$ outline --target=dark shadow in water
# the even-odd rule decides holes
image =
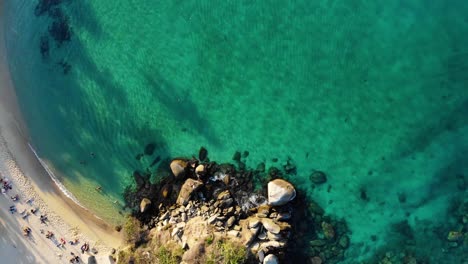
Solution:
[[[206,138],[210,143],[216,146],[220,146],[221,143],[214,133],[212,126],[199,112],[198,108],[190,98],[189,90],[184,91],[179,87],[172,83],[155,70],[142,74],[151,89],[151,91],[157,101],[164,105],[168,109],[170,110],[174,118],[174,119],[187,121],[191,124],[190,127],[195,129],[200,134]]]
[[[409,204],[410,209],[416,209],[424,206],[434,200],[436,200],[447,195],[455,193],[459,191],[457,188],[457,179],[458,175],[468,172],[468,163],[466,162],[466,158],[468,154],[468,149],[459,149],[456,156],[452,161],[448,163],[442,168],[435,172],[432,178],[432,182],[428,183],[427,189],[423,190],[426,194],[415,204]],[[418,191],[417,196],[422,195]],[[456,141],[451,143],[456,144]]]
[[[440,109],[440,111],[445,113],[440,119],[435,119],[431,115],[426,118],[428,124],[425,128],[415,131],[415,134],[409,136],[408,140],[404,142],[401,142],[400,146],[395,148],[394,154],[392,156],[398,159],[410,156],[411,154],[420,152],[430,145],[431,142],[445,132],[450,131],[454,131],[467,125],[468,109],[468,99],[451,109]]]
[[[128,178],[132,177],[132,172],[137,169],[144,169],[149,166],[153,159],[153,156],[141,162],[136,160],[135,155],[143,152],[146,145],[150,142],[156,142],[157,148],[152,155],[166,158],[168,154],[168,148],[159,131],[153,128],[147,123],[140,123],[133,115],[135,111],[127,111],[129,104],[125,89],[115,78],[108,68],[98,67],[78,39],[74,38],[70,43],[62,48],[68,49],[68,61],[76,70],[65,76],[57,73],[61,69],[54,65],[52,72],[56,77],[53,86],[44,86],[44,91],[50,95],[48,108],[56,108],[48,110],[48,118],[59,124],[64,124],[71,129],[59,128],[50,133],[65,139],[64,148],[56,152],[50,160],[55,161],[54,165],[61,164],[55,168],[67,175],[67,180],[78,181],[77,175],[94,175],[93,179],[100,185],[107,194],[121,195],[121,193],[111,193],[117,190],[114,175],[122,175],[122,169],[128,171]],[[106,103],[104,107],[95,104],[96,100],[91,90],[84,91],[79,80],[88,79],[92,80],[99,89],[99,96],[106,97]],[[67,148],[74,148],[73,153],[82,153],[79,157],[70,155]],[[75,72],[80,72],[85,78],[78,78]],[[87,138],[86,135],[91,135],[92,139]],[[94,158],[89,154],[95,153]],[[75,163],[70,166],[65,166],[71,163]]]
[[[101,39],[107,36],[106,32],[102,29],[101,25],[97,22],[98,20],[95,12],[91,6],[88,1],[73,1],[69,7],[70,11],[73,17],[73,27],[80,31],[85,31],[89,32],[92,37]]]

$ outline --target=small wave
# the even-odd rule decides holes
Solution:
[[[86,207],[84,207],[72,193],[68,190],[66,188],[59,180],[48,166],[39,156],[35,150],[29,142],[28,141],[28,145],[31,150],[34,154],[37,159],[56,185],[64,195],[70,199],[76,204],[86,210],[89,211]],[[99,218],[98,216],[95,217]]]

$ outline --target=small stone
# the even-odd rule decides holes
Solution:
[[[267,218],[267,215],[266,214],[258,213],[255,215],[259,218]]]
[[[187,217],[188,218],[186,213],[185,212],[181,214],[181,220],[185,222],[187,221]]]
[[[248,225],[249,228],[256,228],[260,222],[261,221],[257,218],[255,217],[251,217],[247,220],[249,220]]]
[[[322,260],[319,256],[315,256],[311,258],[311,264],[322,264]]]
[[[257,254],[258,258],[260,262],[264,262],[263,261],[265,257],[265,254],[263,250],[259,250]]]
[[[217,219],[217,218],[219,215],[220,214],[215,214],[211,216],[207,221],[209,224],[213,224]]]
[[[147,211],[150,207],[151,206],[151,202],[148,198],[144,198],[141,200],[140,207],[140,212],[143,213]]]
[[[227,199],[231,197],[229,190],[226,190],[218,194],[217,199],[218,200],[223,200]]]
[[[242,228],[238,225],[235,225],[233,228],[233,230],[240,231],[241,229]]]
[[[258,234],[258,239],[262,240],[266,240],[267,238],[267,233],[263,232],[260,232],[259,236]]]
[[[291,214],[289,213],[281,213],[277,215],[276,220],[279,221],[286,221],[290,219],[291,219]]]
[[[181,178],[185,176],[185,170],[188,164],[189,163],[185,160],[177,159],[171,161],[170,166],[172,172],[176,179],[177,179]]]
[[[265,164],[266,163],[262,162],[259,164],[258,165],[256,170],[259,172],[265,172]]]
[[[203,165],[198,165],[195,170],[195,173],[199,178],[202,177],[205,171],[205,166]]]
[[[169,218],[169,211],[166,211],[164,214],[159,217],[159,221],[162,221]]]
[[[231,226],[233,226],[234,223],[236,219],[235,216],[232,216],[227,220],[226,225],[229,229]]]
[[[263,264],[278,264],[278,259],[275,255],[271,254],[270,254],[266,256],[263,261]]]
[[[265,218],[261,219],[261,222],[265,229],[266,229],[270,232],[274,234],[278,234],[281,230],[280,226],[274,223],[273,220],[272,220],[268,218]]]
[[[270,240],[281,240],[283,237],[279,234],[274,234],[270,232],[267,232],[267,235]]]
[[[200,208],[201,212],[205,213],[209,211],[209,208],[205,205],[204,205]]]
[[[321,225],[323,232],[325,237],[330,240],[334,238],[335,236],[335,232],[333,227],[330,223],[324,222],[322,222]]]
[[[447,236],[447,240],[452,241],[456,241],[460,240],[463,236],[463,233],[462,232],[454,231],[450,231]]]
[[[314,213],[319,215],[323,215],[325,212],[323,208],[318,205],[315,201],[309,201],[309,210],[310,210]]]
[[[240,233],[240,232],[235,230],[231,230],[227,232],[227,235],[233,237],[238,237]]]
[[[310,240],[310,245],[313,247],[320,247],[326,245],[326,241],[324,240],[312,240],[311,242]]]
[[[322,184],[326,182],[327,180],[325,173],[321,171],[315,171],[309,176],[309,180],[314,183],[317,184]]]
[[[232,159],[235,161],[240,161],[241,157],[241,153],[238,151],[237,150],[234,154]]]

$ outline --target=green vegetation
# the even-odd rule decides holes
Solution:
[[[184,252],[182,248],[178,246],[177,246],[170,248],[165,246],[161,246],[158,250],[157,255],[157,263],[162,264],[176,264],[180,263],[180,261]]]
[[[209,264],[216,264],[220,263],[225,264],[240,264],[246,262],[248,257],[246,248],[240,244],[237,244],[230,241],[218,240],[215,244],[211,252],[207,258],[206,263]]]
[[[139,221],[135,218],[130,216],[127,216],[123,227],[124,233],[124,239],[125,239],[127,243],[135,245],[135,244],[140,242],[144,236],[144,234],[140,226],[141,225]]]

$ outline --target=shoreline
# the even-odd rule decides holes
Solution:
[[[75,202],[64,194],[56,184],[33,152],[29,144],[26,127],[17,104],[17,99],[9,73],[4,38],[4,23],[3,19],[4,3],[0,3],[0,115],[0,171],[3,177],[8,178],[13,185],[13,189],[7,193],[7,197],[0,198],[0,204],[2,208],[0,212],[0,227],[3,240],[0,244],[0,255],[10,262],[23,263],[54,263],[61,262],[68,263],[69,251],[73,251],[84,260],[90,255],[89,253],[81,254],[78,246],[85,242],[89,242],[91,248],[96,248],[99,252],[95,255],[99,263],[109,263],[109,256],[112,248],[117,248],[121,245],[122,239],[121,235],[108,224]],[[6,208],[15,204],[19,212],[32,207],[23,201],[33,197],[33,206],[39,209],[39,214],[47,214],[50,223],[45,226],[40,223],[37,216],[31,215],[24,219],[18,213],[10,214]],[[56,247],[39,232],[42,228],[54,232],[57,238],[64,237],[67,241],[76,238],[81,242],[76,246],[65,245],[66,249]],[[32,236],[28,238],[22,236],[22,228],[25,224],[32,229]],[[9,199],[9,195],[19,194],[20,202],[14,202]]]

